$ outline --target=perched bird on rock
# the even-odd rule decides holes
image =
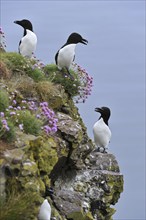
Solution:
[[[45,199],[40,208],[40,209],[38,217],[39,220],[50,220],[51,218],[51,207],[47,199]]]
[[[82,38],[82,36],[80,34],[76,33],[72,33],[68,38],[66,43],[59,49],[55,56],[56,65],[57,65],[59,70],[62,70],[62,68],[66,68],[67,72],[72,80],[73,78],[70,73],[69,70],[71,65],[75,58],[75,48],[77,44],[77,43],[81,43],[87,45],[88,41],[86,39]]]
[[[18,20],[13,22],[23,27],[24,29],[24,33],[22,38],[19,43],[19,53],[23,56],[31,58],[36,49],[37,41],[37,37],[35,33],[33,32],[33,28],[32,23],[28,20],[24,19],[19,21]]]
[[[96,146],[96,147],[95,151],[99,151],[100,153],[101,149],[102,149],[104,153],[110,141],[111,137],[111,131],[108,125],[108,121],[110,117],[110,115],[111,113],[109,108],[107,107],[102,107],[100,108],[95,108],[95,111],[100,113],[101,115],[96,123],[94,124],[93,129],[94,139]]]

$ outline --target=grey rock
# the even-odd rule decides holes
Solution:
[[[80,134],[82,133],[82,128],[78,122],[73,120],[70,116],[60,112],[58,112],[57,115],[58,121],[57,125],[59,130],[63,133],[64,133],[66,138],[67,138],[67,140],[73,139],[71,138],[75,139],[78,139]]]
[[[56,190],[54,196],[54,201],[57,207],[63,215],[68,215],[73,212],[80,212],[81,210],[81,206],[82,196],[77,192],[67,189],[64,189],[64,188],[60,190]]]
[[[98,216],[105,211],[105,220],[109,215],[109,219],[111,219],[110,213],[116,211],[112,208],[110,206],[115,204],[118,200],[123,189],[123,177],[120,173],[118,164],[115,158],[112,154],[107,154],[97,153],[91,152],[86,159],[88,159],[88,168],[84,169],[81,166],[81,169],[72,170],[63,172],[63,175],[58,178],[55,183],[55,188],[56,194],[55,199],[55,203],[59,210],[63,210],[63,213],[75,212],[83,209],[85,214],[87,211],[91,211],[93,215]],[[59,185],[61,189],[58,190]]]

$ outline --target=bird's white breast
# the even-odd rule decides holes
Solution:
[[[51,216],[51,207],[47,200],[48,199],[45,199],[40,208],[39,214],[38,217],[39,220],[50,220]]]
[[[73,61],[75,54],[75,50],[76,44],[71,44],[67,45],[59,50],[57,61],[58,68],[61,69],[64,67],[65,67],[69,69],[71,64]]]
[[[26,30],[27,34],[21,39],[21,44],[19,46],[19,50],[21,55],[28,57],[32,57],[32,55],[35,51],[37,42],[37,37],[34,32],[30,31],[31,30]]]
[[[108,145],[110,141],[111,137],[111,132],[109,128],[104,122],[102,118],[100,119],[94,124],[93,128],[94,140],[97,147],[102,147],[106,148]]]

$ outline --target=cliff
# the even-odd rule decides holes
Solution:
[[[29,60],[16,53],[9,53],[1,52],[0,69],[0,75],[1,79],[0,86],[0,110],[1,114],[0,119],[0,144],[1,148],[0,152],[1,176],[1,219],[6,220],[37,220],[39,208],[44,198],[47,198],[52,208],[52,212],[51,216],[53,220],[111,220],[115,210],[114,206],[117,202],[123,189],[123,177],[121,173],[115,156],[111,154],[93,152],[94,145],[87,134],[86,128],[80,116],[74,100],[78,101],[82,98],[84,103],[85,97],[89,94],[84,94],[84,86],[90,87],[92,80],[85,72],[85,70],[74,67],[72,73],[75,79],[73,84],[71,79],[62,75],[53,64],[44,66],[42,63],[36,60]],[[79,79],[76,72],[81,74]]]

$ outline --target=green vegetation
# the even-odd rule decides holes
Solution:
[[[24,57],[17,53],[11,52],[9,53],[1,53],[1,61],[3,61],[12,72],[13,70],[13,73],[22,73],[26,72],[30,70],[30,63],[29,65],[30,60],[28,63],[27,59],[24,58]]]
[[[31,60],[24,57],[17,53],[12,52],[8,53],[5,53],[1,52],[1,60],[13,74],[13,77],[17,75],[17,77],[22,76],[27,74],[28,76],[32,78],[35,82],[46,81],[52,82],[56,84],[61,84],[64,88],[65,91],[72,97],[78,95],[79,88],[80,86],[80,82],[78,78],[78,75],[72,70],[70,70],[71,74],[74,78],[74,80],[71,80],[66,71],[66,70],[59,71],[56,65],[54,64],[47,65],[43,67],[41,66],[40,65],[39,61],[35,60],[36,59]]]
[[[44,74],[41,70],[37,69],[30,69],[32,70],[28,71],[28,75],[36,82],[38,82],[44,80],[45,80]]]
[[[72,76],[74,77],[74,80],[71,80],[66,71],[66,70],[59,71],[56,66],[57,65],[52,64],[51,65],[47,65],[44,67],[44,71],[48,77],[49,81],[50,80],[56,84],[61,84],[64,88],[67,93],[72,97],[76,96],[78,93],[79,88],[80,84],[80,82],[79,82],[77,74],[73,71],[72,70],[70,71]]]
[[[54,115],[54,120],[53,117],[51,122],[49,118],[44,119],[42,116],[46,117],[52,109],[58,110],[65,106],[69,96],[69,98],[79,97],[84,102],[88,94],[88,85],[87,74],[84,69],[75,64],[73,67],[74,70],[69,70],[73,78],[72,80],[69,75],[65,69],[59,71],[55,64],[45,65],[35,58],[31,59],[26,58],[17,53],[11,52],[10,53],[4,52],[0,52],[2,65],[0,66],[1,70],[1,75],[2,82],[0,86],[2,89],[0,95],[0,111],[4,116],[0,116],[1,126],[1,136],[6,140],[14,140],[15,134],[15,127],[19,127],[21,131],[28,134],[39,135],[44,131],[49,135],[54,127],[55,132],[58,128],[50,123],[55,123],[55,112]],[[46,109],[45,112],[41,112],[40,103],[42,102],[48,102],[47,106],[50,110]],[[38,112],[30,106],[32,101],[38,111]],[[26,100],[26,106],[21,103]],[[7,126],[9,121],[10,126],[11,127]],[[39,118],[38,120],[37,114],[39,114]]]
[[[7,92],[3,89],[1,89],[0,92],[0,112],[5,112],[9,105],[9,96]]]
[[[33,134],[34,135],[38,135],[40,133],[41,129],[42,122],[38,119],[34,116],[36,115],[31,114],[31,112],[27,110],[25,111],[20,111],[18,119],[18,123],[21,124],[23,124],[23,129],[25,133]]]
[[[40,70],[36,68],[35,69],[36,60],[31,60],[24,57],[17,53],[11,52],[9,53],[1,53],[1,61],[5,63],[7,65],[8,69],[12,71],[13,73],[13,75],[17,75],[18,77],[19,73],[21,75],[26,75],[26,74],[36,81],[37,82],[44,79],[44,73]]]
[[[8,123],[9,131],[4,133],[6,134],[3,135],[3,138],[9,142],[13,141],[15,138],[15,129],[14,124],[10,121],[8,121]]]
[[[34,218],[31,218],[32,214],[32,210],[36,209],[36,202],[38,199],[38,195],[29,191],[27,191],[27,192],[19,194],[16,192],[11,193],[9,197],[6,202],[2,203],[0,209],[1,210],[0,215],[0,219],[5,220],[29,220]]]
[[[0,122],[0,137],[3,141],[4,140],[8,142],[13,142],[11,141],[15,140],[15,127],[13,123],[9,120],[8,119],[7,124],[9,129],[7,131],[4,127],[3,129],[3,125],[1,121]]]
[[[77,73],[71,70],[70,71],[75,80],[70,79],[65,69],[64,75],[63,71],[59,71],[56,65],[52,64],[44,66],[40,64],[40,61],[35,60],[26,58],[17,53],[13,53],[1,52],[2,70],[0,89],[1,89],[0,96],[0,111],[2,114],[0,117],[0,136],[1,140],[9,143],[14,141],[20,131],[27,134],[31,134],[37,136],[41,135],[42,136],[50,135],[52,131],[57,132],[57,122],[56,118],[55,113],[52,109],[59,110],[64,106],[65,106],[68,101],[68,95],[69,99],[77,95],[78,95],[80,84]],[[43,102],[48,102],[47,106],[44,109],[44,106],[40,107]],[[49,122],[52,123],[52,126],[49,125]],[[52,161],[51,157],[49,161]],[[47,119],[47,114],[49,116]],[[6,71],[8,72],[6,75]],[[54,114],[54,116],[50,115]]]

